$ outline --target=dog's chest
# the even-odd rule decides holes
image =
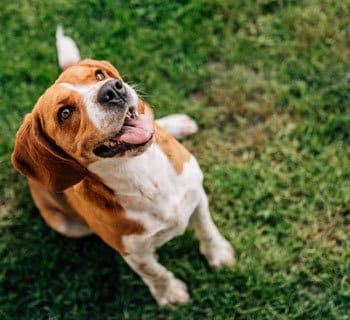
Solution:
[[[90,165],[89,169],[100,177],[106,185],[114,191],[119,203],[123,206],[129,217],[142,223],[145,227],[149,234],[156,234],[167,229],[173,229],[174,235],[183,231],[187,224],[190,216],[198,204],[202,182],[202,173],[195,159],[191,156],[189,160],[184,164],[182,172],[178,174],[175,170],[167,157],[157,144],[153,144],[147,151],[138,157],[122,159],[104,159],[94,164]]]

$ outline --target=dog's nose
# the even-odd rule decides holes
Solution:
[[[117,104],[123,101],[126,101],[126,93],[125,88],[122,81],[118,79],[114,79],[116,80],[111,80],[105,83],[100,89],[97,96],[97,101],[102,104],[106,104],[110,105]]]

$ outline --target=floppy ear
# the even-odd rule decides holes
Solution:
[[[60,192],[69,187],[77,183],[84,178],[88,171],[75,160],[68,155],[51,140],[44,133],[39,119],[32,114],[28,114],[25,118],[24,122],[17,133],[14,151],[12,155],[12,162],[15,168],[22,174],[40,183],[50,191],[56,192]]]

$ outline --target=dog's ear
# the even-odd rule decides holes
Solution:
[[[32,114],[28,114],[17,133],[14,151],[12,155],[12,162],[15,168],[22,174],[40,183],[50,191],[56,192],[60,192],[82,180],[87,173],[87,169],[85,168],[67,154],[45,135],[41,126],[40,119]]]

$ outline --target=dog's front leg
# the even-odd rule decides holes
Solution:
[[[203,189],[200,202],[192,216],[190,222],[194,229],[196,237],[197,237],[200,243],[200,251],[206,258],[210,266],[215,269],[219,269],[224,266],[230,266],[234,264],[234,252],[232,247],[227,240],[225,240],[218,230],[211,218],[208,205],[208,200],[204,190]]]
[[[142,252],[144,253],[130,254],[124,257],[125,260],[130,266],[143,280],[148,286],[154,298],[160,306],[167,306],[179,303],[186,303],[190,298],[185,283],[174,277],[174,275],[158,262],[154,252]]]

